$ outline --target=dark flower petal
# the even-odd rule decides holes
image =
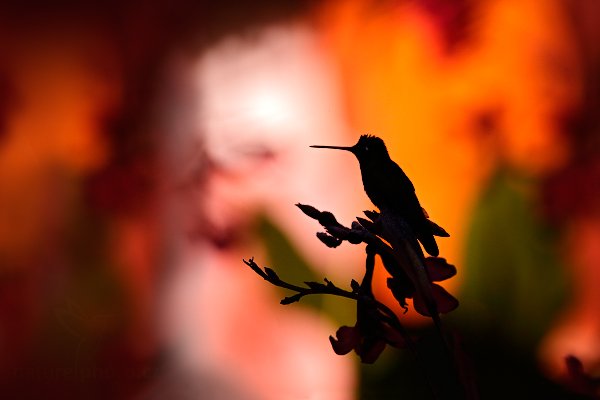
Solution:
[[[323,211],[318,219],[318,221],[321,225],[325,227],[336,226],[341,226],[338,222],[335,217],[332,213],[327,211]]]
[[[572,355],[568,355],[565,360],[568,376],[570,386],[576,391],[589,396],[596,399],[600,392],[600,379],[594,378],[585,372],[582,362],[576,357]]]
[[[318,232],[316,235],[320,241],[330,248],[335,248],[339,246],[342,242],[342,240],[323,232]]]
[[[447,263],[446,259],[438,257],[427,257],[424,264],[428,274],[429,278],[432,282],[437,282],[445,280],[450,278],[456,275],[457,271],[455,266]]]
[[[372,211],[366,210],[367,211],[363,211],[364,215],[372,221],[375,222],[379,219],[380,214],[376,211]]]
[[[314,207],[309,205],[305,205],[297,202],[296,206],[305,214],[311,218],[316,219],[318,220],[321,215],[321,212]]]
[[[371,221],[364,218],[358,217],[357,216],[357,220],[360,224],[363,227],[370,232],[377,235],[381,233],[381,230],[377,228],[376,224]]]
[[[394,297],[399,303],[402,308],[407,312],[407,307],[406,298],[412,298],[414,294],[414,290],[411,284],[407,280],[403,280],[395,278],[387,278],[387,285],[391,292]]]
[[[417,293],[415,293],[413,301],[413,305],[416,312],[422,315],[427,317],[431,317],[431,315],[426,306],[420,295]]]
[[[397,279],[403,282],[408,282],[410,281],[406,273],[404,268],[399,264],[397,259],[390,253],[386,252],[380,252],[379,255],[383,263],[383,265],[386,270],[392,277]]]
[[[335,217],[331,212],[325,211],[320,211],[313,206],[297,203],[296,206],[305,214],[311,218],[318,220],[321,225],[325,227],[336,226],[341,226],[337,221]]]
[[[458,300],[454,297],[440,285],[434,284],[432,286],[432,293],[437,306],[438,312],[444,314],[452,311],[457,308],[459,304]]]
[[[339,239],[343,240],[347,238],[349,233],[348,229],[342,226],[333,225],[328,225],[327,227],[326,225],[327,232],[331,235]]]
[[[565,361],[569,374],[573,376],[580,376],[584,374],[584,371],[582,362],[576,357],[572,355],[568,355],[565,359]]]
[[[457,308],[459,304],[457,299],[455,298],[442,287],[436,284],[432,284],[432,294],[437,307],[437,311],[442,314],[452,311]],[[424,302],[419,294],[415,293],[413,304],[415,309],[419,314],[430,317],[431,316]]]
[[[332,336],[329,337],[332,347],[335,353],[339,355],[343,355],[347,354],[358,346],[361,338],[360,333],[356,327],[341,326],[336,333],[336,339]]]
[[[365,338],[365,340],[357,351],[356,349],[356,353],[360,356],[361,362],[367,364],[371,364],[375,362],[378,358],[385,348],[386,344],[384,340],[380,338],[376,337]]]
[[[352,244],[359,244],[363,242],[363,240],[362,236],[354,231],[350,231],[347,237],[346,238],[347,241]]]
[[[383,328],[385,339],[388,344],[397,348],[406,348],[406,341],[404,337],[395,329],[389,326],[384,324]]]

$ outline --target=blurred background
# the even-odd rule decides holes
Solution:
[[[568,376],[564,357],[576,355],[588,375],[600,375],[600,146],[597,108],[600,104],[600,4],[594,0],[455,0],[219,1],[161,0],[154,2],[2,2],[0,6],[0,390],[11,398],[114,399],[341,399],[428,398],[425,380],[407,352],[388,349],[376,365],[360,366],[355,355],[335,356],[327,339],[341,324],[354,325],[354,304],[344,300],[314,297],[286,307],[277,304],[285,292],[270,287],[240,261],[253,256],[291,282],[329,278],[344,288],[364,273],[364,250],[357,246],[326,249],[313,234],[320,228],[293,206],[299,202],[332,212],[346,225],[371,206],[362,189],[357,161],[349,154],[308,149],[310,144],[351,145],[365,132],[383,137],[392,156],[412,179],[424,209],[452,235],[438,240],[442,255],[460,271],[446,286],[462,304],[444,320],[461,340],[482,398],[576,398],[593,395],[594,388]],[[374,290],[419,336],[429,337],[429,322],[411,312],[405,315],[386,290],[385,272],[377,266]]]

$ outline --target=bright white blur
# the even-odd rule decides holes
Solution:
[[[164,323],[167,337],[181,366],[190,373],[212,374],[246,394],[243,398],[277,399],[286,398],[327,399],[352,399],[356,386],[353,358],[334,355],[327,337],[338,329],[332,322],[298,305],[281,307],[273,290],[243,264],[240,259],[255,256],[259,264],[268,264],[262,244],[254,238],[220,250],[206,241],[190,241],[184,233],[197,206],[217,231],[242,234],[257,214],[264,213],[285,233],[306,259],[318,269],[317,274],[346,282],[359,274],[363,250],[356,246],[344,245],[337,249],[328,249],[314,237],[319,225],[301,213],[293,204],[300,202],[334,212],[341,222],[349,224],[368,203],[362,189],[357,162],[350,154],[309,149],[310,144],[353,144],[359,133],[349,132],[345,119],[338,80],[318,42],[317,36],[304,25],[267,27],[251,37],[230,37],[214,45],[197,60],[180,61],[173,71],[178,77],[185,76],[192,89],[193,109],[174,111],[165,147],[169,149],[172,176],[185,175],[199,143],[214,167],[205,178],[202,190],[191,204],[174,196],[167,216],[171,224],[174,272],[168,288]]]

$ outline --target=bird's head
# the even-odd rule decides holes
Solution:
[[[355,145],[350,147],[313,145],[309,147],[318,148],[322,148],[344,150],[349,151],[355,155],[358,158],[359,162],[367,162],[371,160],[378,160],[386,158],[389,158],[388,152],[384,142],[381,138],[371,135],[361,135],[358,141]]]

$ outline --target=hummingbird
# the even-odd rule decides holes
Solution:
[[[359,162],[364,190],[374,205],[378,207],[382,213],[392,213],[404,218],[414,235],[423,246],[427,253],[433,256],[439,256],[439,250],[434,236],[449,237],[449,233],[429,219],[427,212],[422,208],[416,195],[414,185],[397,163],[391,159],[384,142],[381,138],[371,135],[361,135],[357,143],[350,147],[314,145],[309,147],[316,148],[334,149],[348,151],[354,154]]]

